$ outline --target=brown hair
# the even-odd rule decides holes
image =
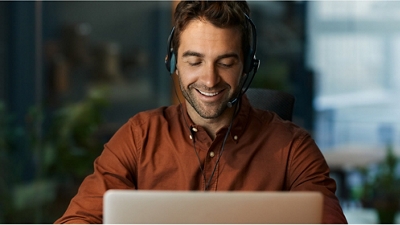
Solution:
[[[174,16],[174,25],[175,29],[172,42],[172,46],[176,55],[180,44],[180,35],[190,21],[198,19],[207,21],[213,24],[214,26],[222,28],[237,28],[242,34],[242,46],[243,54],[247,54],[248,50],[250,47],[250,33],[249,31],[250,27],[246,18],[245,14],[249,16],[250,10],[246,1],[182,1],[177,4]]]

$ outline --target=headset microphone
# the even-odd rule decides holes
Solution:
[[[237,97],[231,101],[227,102],[227,107],[231,108],[238,100],[238,97]]]

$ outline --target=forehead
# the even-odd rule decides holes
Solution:
[[[241,51],[241,34],[237,28],[220,28],[215,26],[208,21],[200,20],[191,20],[182,32],[180,36],[180,41],[179,52],[181,53],[188,50],[204,53],[218,52],[222,51],[223,53],[230,52],[236,52],[239,54]]]

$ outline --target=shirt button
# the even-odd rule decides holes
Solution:
[[[234,140],[237,140],[238,138],[238,136],[236,134],[234,137]]]
[[[209,154],[209,155],[212,159],[215,155],[215,154],[212,150]]]
[[[193,127],[192,126],[192,131],[197,132],[199,130],[197,128]]]

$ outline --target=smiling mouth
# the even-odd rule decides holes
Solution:
[[[211,97],[215,96],[219,94],[219,92],[204,92],[197,89],[197,91],[201,94],[205,96]]]

